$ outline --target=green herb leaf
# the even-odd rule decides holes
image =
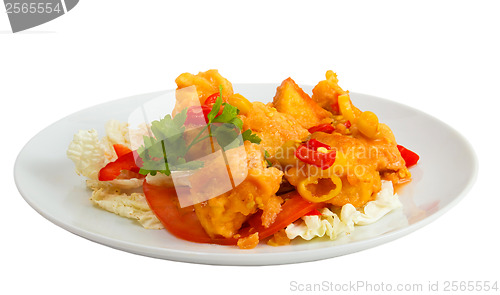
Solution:
[[[216,139],[218,144],[225,150],[228,150],[232,148],[235,148],[242,145],[243,143],[240,137],[240,133],[238,128],[235,128],[235,125],[231,124],[212,124],[213,135]]]
[[[187,143],[184,135],[186,131],[184,125],[187,118],[187,108],[183,110],[174,117],[167,115],[162,119],[151,123],[151,130],[154,136],[144,136],[144,145],[140,147],[137,151],[142,160],[143,164],[139,173],[146,175],[148,174],[155,175],[159,173],[170,175],[171,171],[184,170],[193,170],[203,167],[203,161],[194,161],[186,162],[185,156],[190,149],[210,136],[215,137],[219,145],[225,150],[241,146],[245,140],[255,143],[260,143],[261,139],[249,129],[239,135],[243,127],[243,121],[238,117],[239,111],[235,106],[223,102],[222,97],[222,86],[219,86],[219,94],[211,110],[207,116],[208,123],[191,142]],[[201,136],[209,129],[209,136]],[[218,115],[222,106],[224,107],[223,111]]]
[[[234,106],[231,105],[227,103],[223,103],[224,108],[221,114],[210,121],[210,122],[215,123],[228,123],[232,121],[233,119],[237,118],[238,113],[238,109]],[[215,109],[215,104],[214,107]]]
[[[247,129],[241,134],[244,141],[247,140],[253,143],[260,144],[261,140],[256,134],[252,133],[253,132],[249,129]]]
[[[264,150],[264,158],[268,166],[268,167],[272,166],[272,162],[269,160],[270,156],[269,152],[266,150]]]
[[[172,167],[172,170],[176,171],[195,170],[203,167],[204,166],[204,162],[202,161],[190,161],[185,163],[176,165],[177,166]]]
[[[234,118],[230,121],[229,122],[229,123],[234,125],[239,128],[240,131],[243,127],[243,122],[240,118],[236,117]]]
[[[220,95],[219,97],[217,97],[216,101],[213,106],[212,109],[207,116],[208,122],[209,124],[213,122],[214,119],[217,115],[218,114],[223,103],[222,98]]]
[[[139,173],[146,175],[147,174],[155,175],[159,172],[167,175],[171,175],[171,168],[176,166],[179,163],[186,162],[184,158],[187,151],[186,147],[186,143],[183,137],[185,130],[184,124],[187,116],[187,108],[179,113],[173,118],[167,114],[163,119],[151,122],[151,130],[154,136],[144,136],[144,145],[139,147],[137,151],[143,163]]]

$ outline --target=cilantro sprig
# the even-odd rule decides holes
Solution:
[[[153,136],[144,136],[144,145],[140,147],[137,151],[141,159],[142,163],[139,173],[146,175],[149,174],[155,175],[159,172],[170,176],[172,170],[180,170],[195,169],[201,167],[200,164],[195,162],[186,163],[185,157],[187,150],[186,142],[183,137],[185,130],[184,124],[187,117],[187,109],[184,109],[174,117],[167,115],[162,119],[157,121],[153,121],[151,125],[151,131]]]
[[[219,94],[211,110],[207,116],[208,122],[198,133],[191,142],[187,143],[184,135],[186,131],[185,124],[187,117],[187,108],[183,110],[174,117],[167,115],[162,119],[157,121],[153,121],[151,125],[151,131],[153,136],[144,136],[144,145],[140,147],[137,151],[141,159],[142,163],[139,173],[146,175],[148,174],[155,175],[159,172],[169,176],[173,170],[193,170],[203,167],[203,161],[186,161],[186,154],[197,144],[210,137],[215,138],[220,147],[224,150],[235,148],[242,145],[245,140],[259,144],[262,140],[249,129],[242,132],[243,122],[238,116],[239,112],[238,108],[222,100],[221,94]],[[221,85],[218,92],[222,93]]]

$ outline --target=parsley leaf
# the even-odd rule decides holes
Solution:
[[[210,121],[208,122],[215,123],[227,123],[236,118],[239,112],[239,110],[235,107],[227,103],[223,103],[224,108],[221,114]],[[216,106],[214,103],[214,109],[213,107],[212,112],[215,108]]]
[[[146,175],[148,174],[155,175],[159,172],[169,176],[172,171],[185,170],[193,170],[203,167],[203,161],[186,161],[186,154],[192,147],[206,139],[212,137],[216,139],[218,144],[225,150],[241,146],[245,140],[255,143],[260,143],[261,139],[249,129],[240,134],[243,127],[243,122],[238,116],[239,112],[238,108],[223,101],[221,95],[223,86],[219,86],[219,95],[207,117],[208,122],[190,142],[186,142],[185,135],[186,131],[185,124],[187,118],[188,108],[184,109],[174,117],[167,115],[162,119],[151,123],[151,131],[153,136],[144,136],[144,145],[140,147],[137,151],[142,161],[142,163],[139,173]],[[220,112],[222,106],[224,109]]]
[[[253,143],[260,144],[261,140],[261,138],[260,138],[249,129],[248,129],[241,133],[241,134],[244,141],[247,140]]]
[[[242,145],[243,143],[241,139],[239,129],[235,128],[234,124],[222,124],[216,123],[212,125],[213,135],[216,139],[218,144],[225,150],[228,150],[232,148],[235,148]]]
[[[151,122],[151,131],[154,136],[144,136],[144,145],[140,147],[137,151],[143,163],[139,173],[155,175],[159,172],[167,175],[171,175],[171,168],[185,160],[184,157],[186,153],[186,144],[183,138],[185,130],[184,123],[187,116],[187,108],[178,114],[173,118],[168,114],[162,120]]]
[[[212,107],[212,109],[207,116],[208,122],[208,124],[212,123],[215,117],[216,117],[220,110],[221,105],[222,107],[223,102],[221,94],[222,92],[222,86],[220,86],[219,89],[219,95],[216,100],[216,101]]]

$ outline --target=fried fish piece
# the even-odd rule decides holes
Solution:
[[[273,223],[281,208],[282,199],[276,195],[281,183],[283,173],[279,170],[273,167],[268,167],[264,166],[264,157],[259,145],[245,141],[245,148],[247,156],[247,160],[248,173],[245,179],[241,183],[231,190],[218,196],[194,205],[195,211],[204,229],[211,237],[220,236],[228,238],[233,237],[238,231],[249,216],[255,213],[259,210],[263,210],[262,219],[262,224],[266,227]],[[197,189],[205,194],[218,183],[212,184],[206,181],[207,173],[212,174],[211,167],[207,166],[208,171],[194,174],[191,182],[196,186],[192,191],[195,195]],[[203,181],[207,182],[200,185]]]
[[[280,147],[286,142],[290,140],[296,140],[300,141],[305,138],[310,134],[307,129],[302,126],[292,115],[286,114],[279,112],[270,104],[266,105],[260,102],[254,102],[252,110],[243,120],[243,130],[250,129],[259,136],[262,140],[260,144],[272,157]]]
[[[277,89],[276,95],[273,100],[273,105],[279,112],[291,115],[298,121],[301,126],[307,129],[320,124],[332,122],[332,114],[328,111],[324,109],[313,100],[297,85],[293,79],[287,77]]]
[[[200,72],[196,75],[189,73],[184,73],[178,76],[175,81],[179,89],[185,88],[191,86],[195,86],[198,94],[199,100],[201,105],[203,105],[206,99],[211,95],[219,92],[219,86],[223,87],[222,88],[222,98],[227,100],[233,93],[233,88],[231,83],[225,78],[219,74],[218,70],[212,69],[204,72]]]
[[[326,80],[322,80],[316,85],[312,91],[313,93],[312,98],[318,105],[327,110],[335,114],[339,113],[338,107],[336,107],[338,100],[338,95],[348,94],[348,91],[343,90],[338,84],[337,74],[330,70],[326,72]]]

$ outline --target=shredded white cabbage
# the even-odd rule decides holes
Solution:
[[[99,170],[106,164],[106,156],[105,158],[106,151],[104,146],[100,141],[96,130],[92,129],[93,130],[81,130],[75,134],[68,148],[67,153],[68,158],[72,160],[75,165],[75,170],[78,175],[82,175],[90,179],[97,179]]]
[[[102,188],[107,189],[116,189],[131,190],[136,189],[142,187],[143,183],[143,179],[136,178],[133,178],[129,179],[116,179],[109,181],[105,181],[93,180],[91,179],[86,181],[87,187],[88,187],[93,190],[97,190]]]
[[[106,135],[100,140],[96,130],[81,130],[74,135],[73,139],[68,148],[67,155],[74,163],[76,172],[90,179],[97,180],[99,171],[103,167],[109,162],[115,160],[117,156],[113,148],[113,144],[121,144],[130,148],[129,131],[128,124],[115,120],[111,120],[106,123],[105,127]],[[141,133],[147,132],[144,126],[138,130],[134,130],[135,137],[139,137]]]
[[[352,204],[347,204],[343,206],[340,213],[340,217],[327,208],[321,209],[322,216],[312,215],[303,217],[298,221],[289,225],[285,230],[288,238],[293,239],[299,236],[306,240],[310,240],[315,237],[322,237],[326,235],[332,240],[336,239],[340,234],[348,234],[352,232],[356,225],[367,225],[375,222],[391,211],[402,206],[397,194],[394,193],[392,182],[388,181],[382,181],[382,189],[377,195],[374,201],[368,202],[359,212]]]
[[[140,188],[143,183],[143,179],[134,178],[128,179],[117,179],[110,181],[98,181],[99,170],[109,162],[117,158],[113,145],[120,144],[130,147],[128,124],[120,122],[115,120],[107,121],[105,128],[107,135],[100,139],[96,130],[80,130],[74,136],[67,150],[67,156],[74,162],[76,172],[88,178],[87,185],[93,192],[90,199],[93,203],[106,210],[121,216],[137,220],[144,228],[153,229],[160,229],[164,227],[151,210],[148,205],[143,193],[122,193],[120,189],[131,190]],[[137,130],[133,130],[134,137],[138,138],[147,132],[147,126],[145,125]],[[139,138],[136,140],[139,145]]]
[[[90,200],[95,204],[108,211],[116,214],[120,216],[137,220],[145,229],[161,229],[164,227],[149,207],[143,193],[134,193],[130,194],[122,193],[118,190],[115,191],[101,188],[93,192]]]
[[[128,136],[129,138],[130,146],[131,150],[137,150],[140,146],[144,145],[144,136],[152,136],[152,131],[151,133],[150,128],[146,123],[142,123],[138,125],[137,129],[133,129],[129,128],[128,130],[129,132]]]
[[[112,145],[116,144],[126,145],[124,146],[130,147],[130,142],[128,132],[128,123],[122,122],[115,120],[110,120],[105,124],[105,128],[106,136],[102,140],[104,144],[108,146],[108,149],[113,150]]]

